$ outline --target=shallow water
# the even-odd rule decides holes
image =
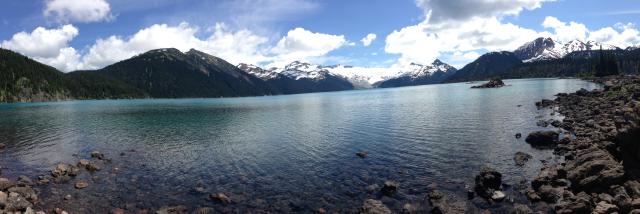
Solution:
[[[373,184],[381,185],[386,180],[397,180],[401,185],[400,194],[382,201],[398,211],[405,202],[421,201],[427,191],[427,186],[434,183],[455,194],[464,194],[462,186],[473,183],[473,177],[483,165],[491,166],[502,172],[507,183],[515,184],[536,174],[541,159],[549,159],[552,152],[533,149],[522,140],[515,139],[514,134],[544,129],[536,126],[536,118],[549,113],[536,110],[534,102],[544,98],[552,98],[556,93],[597,88],[595,84],[573,79],[529,79],[504,81],[511,86],[498,89],[472,89],[465,83],[398,88],[267,97],[208,99],[85,101],[25,104],[0,104],[0,140],[9,146],[0,156],[3,174],[12,177],[24,174],[31,176],[46,174],[59,162],[73,163],[88,156],[90,151],[99,150],[112,159],[85,190],[76,190],[69,185],[53,184],[53,189],[41,187],[42,192],[51,198],[44,200],[77,212],[100,212],[112,207],[158,208],[164,205],[184,204],[190,207],[211,206],[221,211],[238,212],[256,210],[279,212],[309,212],[322,207],[330,212],[355,212],[366,198],[381,198],[380,194],[367,192],[366,187]],[[225,206],[209,200],[206,194],[193,191],[196,186],[203,186],[209,193],[224,192],[231,196],[234,204]],[[515,166],[513,156],[518,150],[533,154],[534,158],[525,168]],[[83,201],[81,206],[73,200],[60,202],[60,198],[67,194],[73,195],[76,201]],[[354,154],[366,150],[370,157],[361,160]],[[84,174],[79,177],[89,179],[92,175]]]

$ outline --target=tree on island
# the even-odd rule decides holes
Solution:
[[[599,60],[595,67],[595,71],[594,73],[596,77],[600,77],[614,75],[618,75],[619,73],[618,68],[617,61],[614,54],[611,52],[606,52],[602,50],[602,46],[600,47],[599,56]]]

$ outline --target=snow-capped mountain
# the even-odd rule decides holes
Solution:
[[[376,87],[393,87],[410,86],[432,84],[441,83],[449,77],[457,72],[457,69],[437,59],[430,64],[424,65],[415,63],[411,63],[409,66],[405,67],[401,73],[397,76],[378,83]]]
[[[296,61],[287,65],[283,68],[277,68],[263,69],[255,65],[243,64],[239,64],[238,67],[248,73],[260,78],[268,83],[273,87],[279,89],[282,93],[289,94],[317,92],[347,90],[355,89],[354,88],[353,84],[344,77],[330,73],[329,70],[321,66],[302,62]]]
[[[356,88],[361,89],[375,87],[388,80],[401,79],[403,83],[397,83],[400,85],[415,85],[439,83],[439,80],[455,72],[456,68],[436,59],[433,63],[424,65],[415,63],[403,67],[385,68],[372,68],[343,65],[324,66],[296,61],[282,68],[263,69],[254,65],[242,64],[238,65],[239,68],[264,80],[269,80],[287,78],[293,80],[304,80],[317,81],[328,78],[335,79],[341,79],[347,81]]]
[[[601,48],[604,50],[615,50],[620,48],[612,45],[604,44],[594,41],[583,42],[578,40],[573,40],[564,44],[556,41],[550,38],[537,38],[536,40],[527,43],[515,50],[514,54],[524,62],[530,62],[543,60],[556,59],[564,57],[574,52],[581,51],[587,51],[598,50]]]

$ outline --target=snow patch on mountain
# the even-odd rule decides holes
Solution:
[[[612,45],[604,44],[594,41],[583,42],[578,40],[573,40],[563,44],[550,38],[537,38],[536,40],[527,43],[515,50],[514,53],[524,62],[531,62],[543,60],[556,59],[564,57],[571,53],[579,51],[585,51],[598,50],[601,48],[604,50],[615,50],[620,48]]]

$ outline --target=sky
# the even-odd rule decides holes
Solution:
[[[153,49],[164,48],[177,48],[184,52],[194,48],[224,59],[234,64],[243,63],[255,64],[264,67],[281,67],[296,60],[325,65],[343,64],[366,68],[400,69],[412,63],[427,64],[439,59],[459,68],[490,51],[510,51],[538,37],[550,37],[561,43],[576,39],[583,41],[592,40],[621,47],[640,46],[640,34],[637,23],[640,18],[640,3],[635,0],[347,0],[93,0],[23,0],[2,2],[0,9],[0,47],[18,52],[65,72],[77,70],[98,69]]]

